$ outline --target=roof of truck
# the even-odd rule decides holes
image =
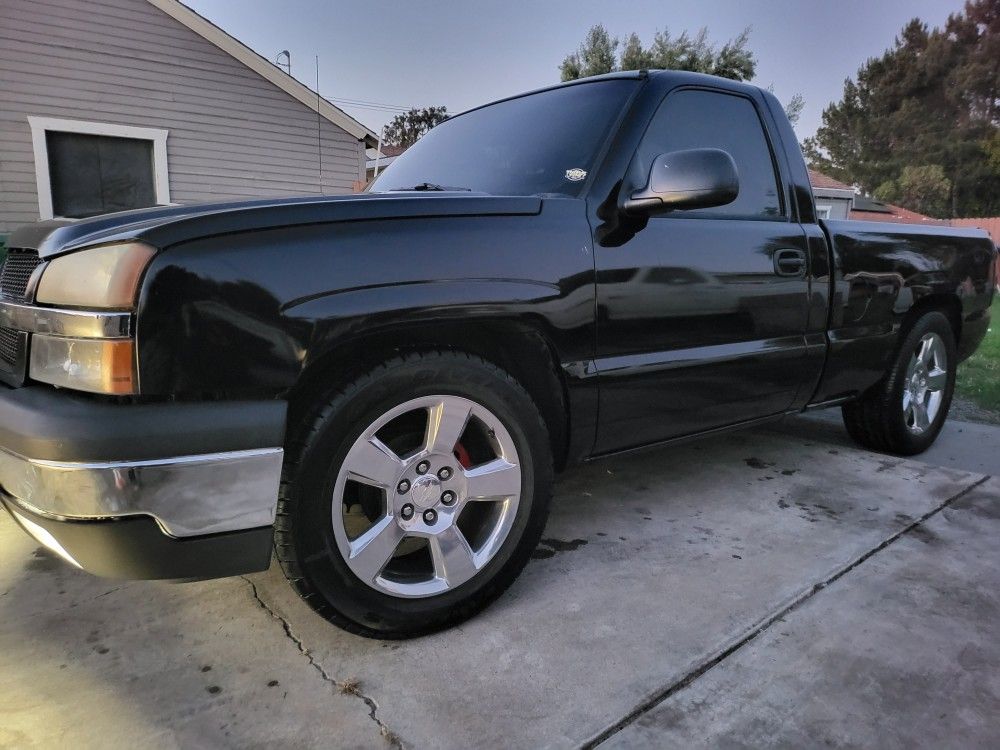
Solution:
[[[516,99],[526,96],[571,86],[611,80],[638,80],[650,78],[675,78],[678,85],[689,84],[714,85],[723,84],[727,88],[750,90],[758,89],[763,90],[752,84],[702,73],[676,70],[651,69],[643,70],[620,71],[571,80],[487,102],[454,115],[454,118],[500,102]]]

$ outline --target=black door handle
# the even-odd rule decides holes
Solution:
[[[805,251],[796,249],[782,249],[775,252],[773,256],[774,270],[777,275],[788,277],[796,277],[804,275],[807,267],[807,260]]]

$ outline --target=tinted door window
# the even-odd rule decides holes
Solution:
[[[728,152],[736,163],[740,184],[739,195],[733,203],[715,208],[671,212],[670,216],[700,216],[746,218],[776,218],[782,214],[780,194],[771,152],[757,111],[750,100],[741,96],[698,90],[683,90],[670,95],[659,108],[644,137],[639,152],[641,174],[647,174],[656,156],[667,152],[697,148],[717,148]]]
[[[153,143],[147,140],[58,132],[46,133],[53,206],[55,216],[79,217],[156,205],[153,165]]]

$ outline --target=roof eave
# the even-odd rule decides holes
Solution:
[[[366,146],[376,146],[378,142],[376,134],[361,123],[273,64],[210,21],[177,0],[146,0],[152,5],[170,16],[243,64],[303,104],[359,140],[364,141]]]

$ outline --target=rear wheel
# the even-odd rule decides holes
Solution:
[[[927,312],[917,319],[904,337],[888,376],[859,399],[842,407],[845,426],[854,440],[875,450],[903,455],[913,455],[926,450],[935,440],[945,421],[954,391],[957,357],[954,335],[949,321],[941,312]]]
[[[488,362],[456,352],[433,352],[392,360],[341,390],[317,411],[310,428],[290,451],[277,521],[276,548],[286,574],[308,603],[335,624],[362,635],[387,638],[407,637],[446,627],[467,618],[499,596],[521,571],[544,528],[552,482],[551,451],[544,425],[529,395],[508,375]]]

